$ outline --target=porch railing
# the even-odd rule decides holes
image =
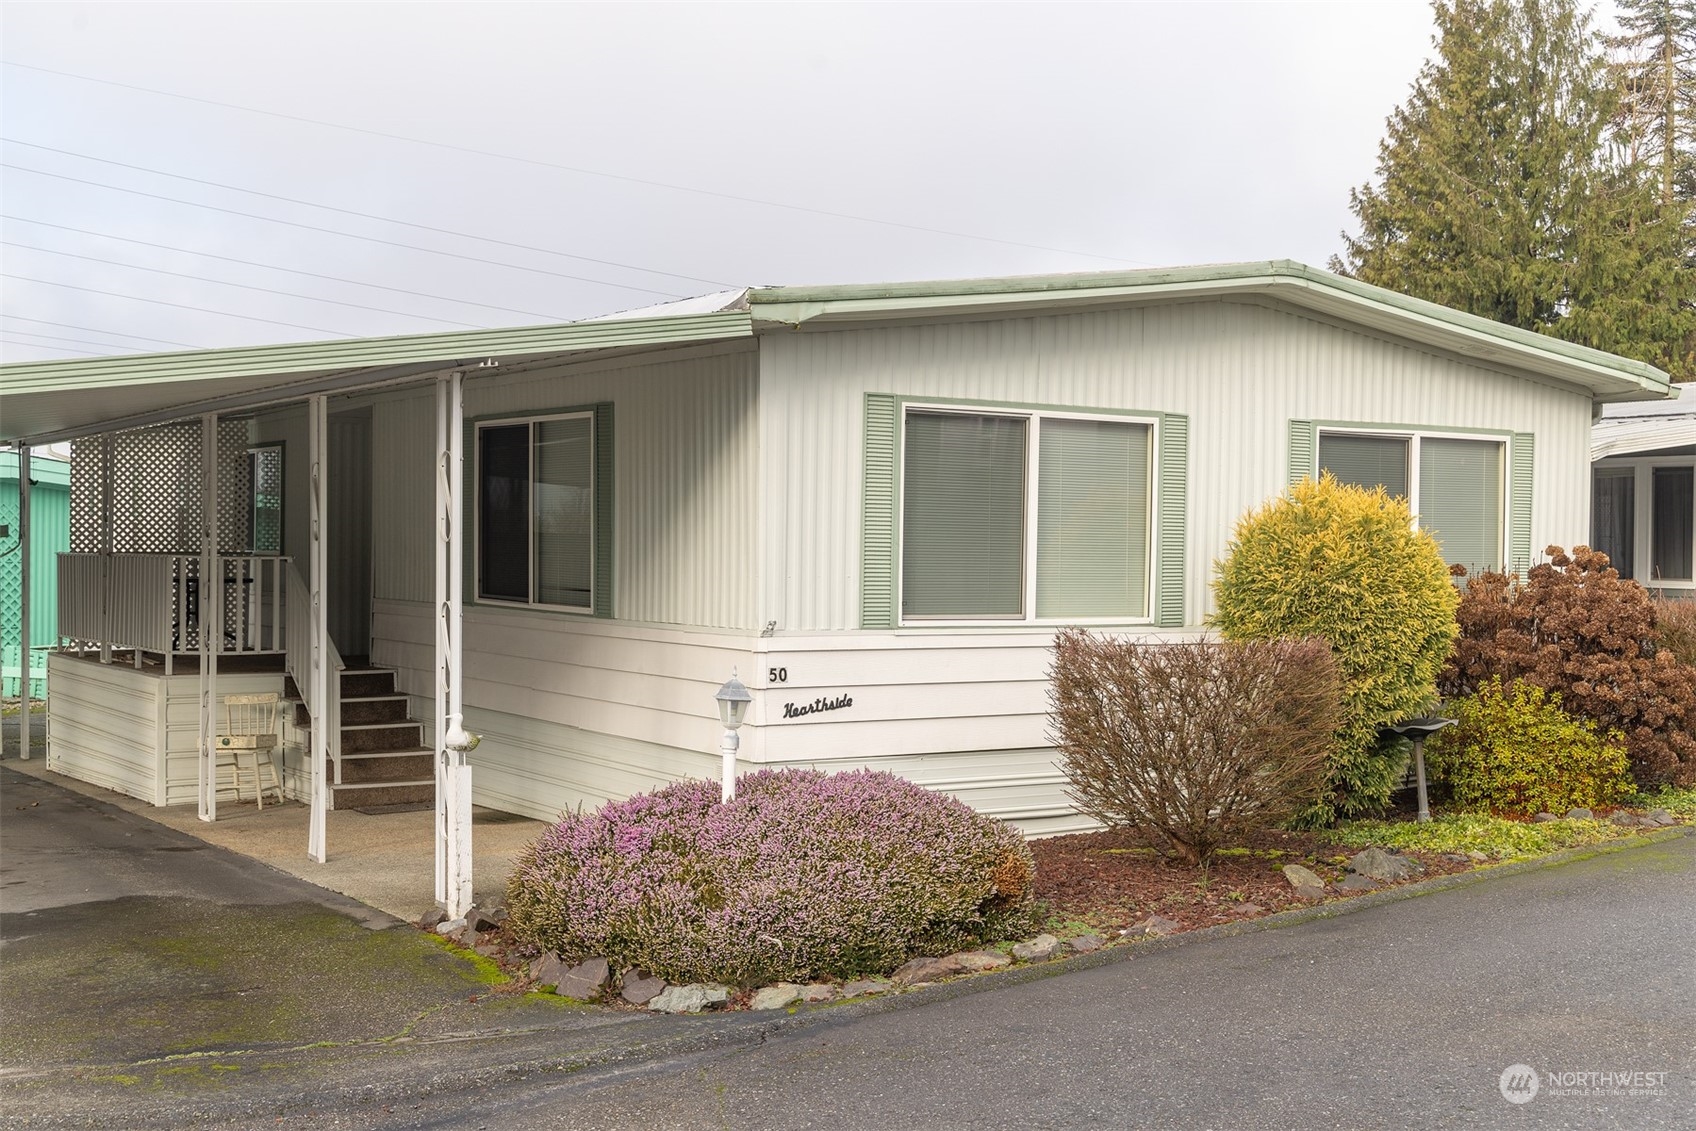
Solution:
[[[222,601],[222,632],[213,649],[220,654],[281,653],[284,641],[283,576],[289,559],[274,556],[236,555],[219,557],[217,593],[208,599],[201,575],[202,559],[192,555],[64,553],[57,560],[59,636],[80,647],[97,646],[105,656],[114,648],[131,648],[138,668],[145,652],[162,655],[169,675],[173,656],[199,652],[203,607],[210,598]]]
[[[340,784],[342,779],[340,726],[341,674],[345,665],[333,642],[327,640],[328,654],[325,659],[327,673],[327,703],[315,703],[311,668],[313,632],[310,589],[290,561],[285,568],[287,598],[285,605],[287,612],[285,666],[315,725],[326,726],[329,756],[335,783]]]

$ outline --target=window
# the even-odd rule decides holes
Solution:
[[[279,443],[251,448],[248,452],[250,501],[249,513],[250,551],[255,554],[279,555],[283,548],[283,505],[284,493],[283,470],[283,448]]]
[[[1696,467],[1653,467],[1651,483],[1652,506],[1650,559],[1652,567],[1651,580],[1688,581],[1693,579],[1693,543],[1696,539]]]
[[[1407,499],[1421,526],[1437,540],[1447,562],[1466,566],[1471,571],[1502,569],[1504,553],[1504,445],[1501,441],[1417,434],[1320,431],[1318,445],[1318,469],[1331,472],[1339,481],[1365,487],[1383,486],[1389,494]]]
[[[902,453],[900,612],[906,620],[973,620],[1142,619],[1149,616],[1151,426],[1147,422],[1056,413],[971,412],[914,407],[905,413]]]
[[[1630,467],[1599,469],[1593,478],[1591,547],[1605,554],[1622,578],[1634,578],[1635,518],[1635,472]]]
[[[582,412],[517,421],[484,422],[476,429],[476,595],[481,600],[589,611],[595,607],[597,543],[597,445],[595,412]]]

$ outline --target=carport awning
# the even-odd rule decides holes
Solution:
[[[613,351],[628,351],[751,336],[751,321],[746,309],[702,314],[583,322],[536,327],[18,364],[0,368],[0,442],[48,443],[120,428],[137,427],[207,412],[231,412],[305,397],[399,382],[449,370]]]

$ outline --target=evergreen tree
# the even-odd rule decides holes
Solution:
[[[1627,151],[1627,160],[1642,160],[1659,170],[1662,203],[1691,200],[1696,194],[1696,83],[1696,0],[1616,0],[1621,35],[1608,38],[1619,98],[1615,127],[1618,138]]]
[[[1358,237],[1344,234],[1345,254],[1332,260],[1332,268],[1370,282],[1497,320],[1681,370],[1689,325],[1691,273],[1681,269],[1680,206],[1662,204],[1652,167],[1623,153],[1608,133],[1620,104],[1598,38],[1572,0],[1436,0],[1437,54],[1422,69],[1407,103],[1393,113],[1379,154],[1378,181],[1350,192],[1351,209],[1361,225]]]

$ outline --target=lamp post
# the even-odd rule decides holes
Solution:
[[[721,801],[727,803],[734,798],[735,765],[739,742],[738,730],[743,723],[752,697],[745,685],[737,678],[734,667],[732,677],[715,694],[721,722],[725,728],[720,747],[723,760]]]

